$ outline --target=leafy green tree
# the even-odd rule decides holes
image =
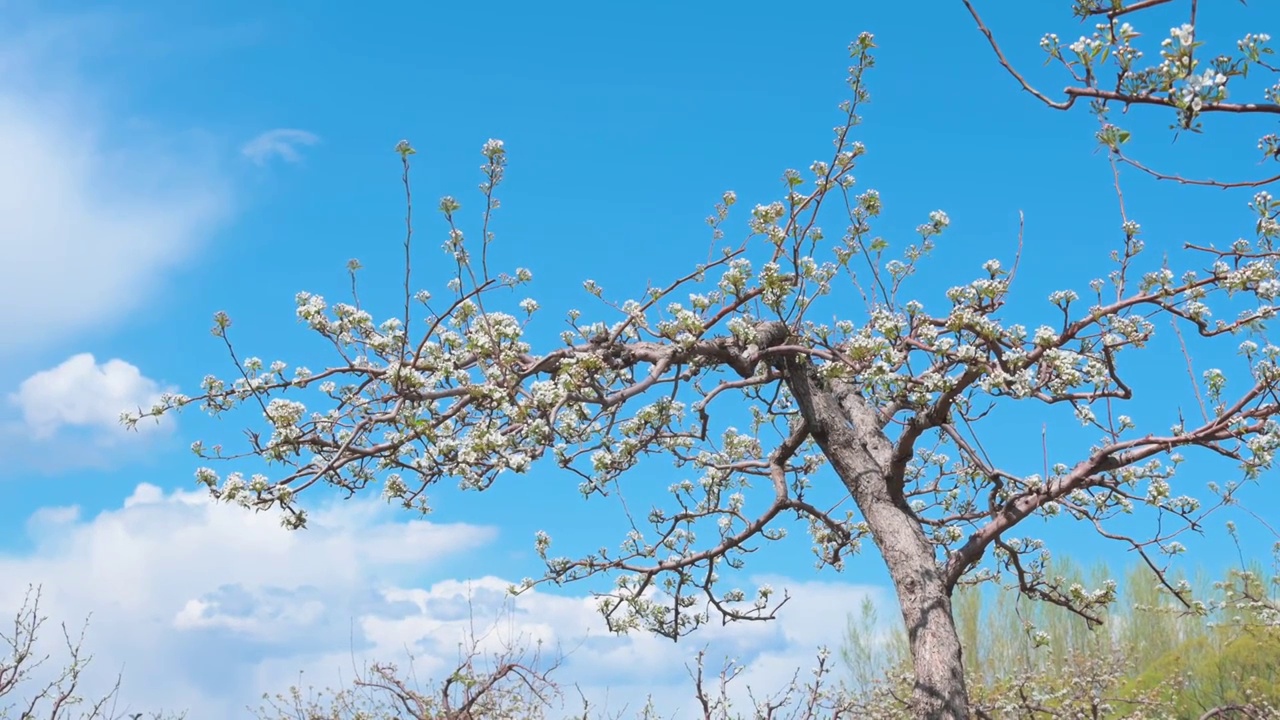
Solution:
[[[578,478],[585,497],[609,495],[637,468],[665,459],[672,467],[671,499],[620,531],[619,546],[572,557],[554,555],[549,532],[536,537],[546,573],[522,586],[613,575],[600,607],[614,630],[648,629],[675,639],[715,617],[769,619],[783,598],[770,586],[749,592],[724,586],[758,543],[782,538],[788,517],[807,523],[820,564],[838,568],[868,540],[878,549],[893,582],[910,646],[910,711],[919,718],[968,718],[971,707],[952,596],[962,582],[996,582],[1096,622],[1116,596],[1114,581],[1087,588],[1050,573],[1044,540],[1020,534],[1032,516],[1098,530],[1162,570],[1180,532],[1235,495],[1238,482],[1219,485],[1205,503],[1176,474],[1189,456],[1234,460],[1241,480],[1254,480],[1270,467],[1280,440],[1277,349],[1261,331],[1278,307],[1277,203],[1264,191],[1252,199],[1256,233],[1160,258],[1147,254],[1139,221],[1123,212],[1111,263],[1101,257],[1089,288],[1059,288],[1018,314],[1044,313],[1031,327],[1003,315],[1020,259],[1013,248],[977,269],[971,282],[945,290],[915,287],[911,280],[951,221],[940,209],[925,217],[916,240],[893,248],[872,230],[884,202],[876,190],[855,191],[852,171],[866,148],[854,139],[873,64],[874,38],[864,33],[851,46],[852,65],[832,155],[786,173],[777,199],[749,210],[745,238],[727,240],[737,195],[727,191],[711,216],[715,248],[709,261],[675,274],[667,285],[619,294],[587,311],[573,311],[558,342],[538,333],[538,302],[508,295],[533,281],[526,269],[495,270],[487,257],[508,154],[500,140],[485,143],[481,207],[472,230],[464,230],[459,200],[440,200],[452,272],[430,290],[412,290],[412,232],[405,237],[404,301],[381,309],[299,293],[296,316],[334,348],[305,367],[263,361],[232,346],[230,317],[217,313],[213,330],[231,353],[230,379],[207,377],[196,396],[172,395],[126,422],[194,405],[217,415],[245,405],[264,417],[240,449],[196,444],[202,457],[242,462],[228,473],[201,466],[196,478],[222,501],[281,512],[289,528],[306,525],[305,499],[324,486],[355,494],[376,487],[391,501],[426,512],[430,493],[447,483],[478,491],[544,462]],[[1127,155],[1131,137],[1110,112],[1127,107],[1171,112],[1179,129],[1196,131],[1207,113],[1280,113],[1274,87],[1248,106],[1226,98],[1247,76],[1269,73],[1267,35],[1250,34],[1231,47],[1201,50],[1193,15],[1144,57],[1134,23],[1164,2],[1076,1],[1075,13],[1096,22],[1091,33],[1065,46],[1051,33],[1040,44],[1072,82],[1059,101],[1035,89],[1008,62],[970,0],[963,0],[998,59],[1029,95],[1059,111],[1087,103],[1101,123],[1097,136],[1115,170],[1156,173]],[[1136,421],[1124,411],[1142,367],[1167,359],[1156,333],[1171,324],[1195,351],[1240,352],[1242,361],[1194,380],[1195,411]],[[1065,407],[1095,436],[1086,446],[1055,446],[1040,470],[1014,466],[988,421],[1014,406],[1056,422]],[[836,513],[813,499],[818,487],[848,492],[855,509]],[[1159,519],[1154,534],[1130,535],[1134,508]],[[1269,134],[1260,141],[1266,160],[1280,156],[1280,140]],[[407,192],[413,147],[400,143]],[[588,279],[585,291],[603,302],[606,290]],[[824,233],[826,218],[844,226],[843,232]]]
[[[1103,624],[1090,626],[1066,608],[1029,602],[1013,593],[995,594],[988,588],[965,587],[953,599],[966,660],[966,673],[976,716],[997,718],[1270,718],[1280,713],[1280,630],[1268,619],[1268,611],[1276,607],[1275,596],[1265,591],[1260,568],[1232,572],[1206,595],[1213,610],[1204,615],[1186,612],[1147,568],[1130,568],[1120,601],[1110,608]],[[907,717],[910,713],[901,691],[909,664],[900,627],[887,636],[868,621],[851,619],[842,653],[854,679],[852,705],[878,705],[882,717]],[[1054,569],[1078,583],[1084,575],[1067,560],[1057,560]],[[1113,569],[1099,566],[1090,575],[1112,577]]]

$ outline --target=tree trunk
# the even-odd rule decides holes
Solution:
[[[895,586],[910,645],[914,674],[912,708],[916,718],[968,720],[969,713],[961,647],[953,616],[950,593],[943,580],[931,546],[915,520],[895,506],[869,506],[860,501],[859,505],[871,529],[873,538],[884,557]]]
[[[892,576],[910,643],[914,673],[914,686],[911,699],[913,716],[927,720],[969,720],[969,710],[961,647],[952,612],[950,590],[944,580],[933,547],[907,505],[902,492],[902,476],[907,458],[895,458],[893,444],[882,431],[879,417],[851,383],[819,379],[808,359],[793,356],[786,360],[787,383],[814,438],[857,503]]]

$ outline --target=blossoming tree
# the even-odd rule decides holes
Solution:
[[[535,539],[546,573],[521,587],[608,574],[616,581],[601,597],[601,611],[615,630],[646,629],[676,638],[711,618],[771,618],[780,601],[768,586],[749,594],[721,586],[758,543],[780,538],[788,517],[806,522],[820,563],[837,568],[869,538],[888,566],[908,633],[914,672],[912,710],[920,718],[966,718],[970,712],[950,595],[960,582],[994,581],[1093,618],[1114,596],[1113,584],[1090,590],[1054,577],[1043,541],[1012,535],[1027,517],[1058,516],[1135,549],[1157,573],[1178,547],[1172,537],[1233,497],[1237,483],[1218,485],[1209,504],[1186,494],[1175,475],[1187,452],[1230,458],[1248,480],[1269,468],[1280,439],[1280,348],[1266,341],[1262,324],[1276,314],[1278,203],[1259,191],[1250,206],[1257,217],[1255,237],[1190,247],[1164,264],[1147,259],[1138,221],[1125,217],[1110,264],[1086,287],[1051,291],[1038,328],[1001,320],[1018,262],[990,260],[970,283],[905,299],[908,282],[950,220],[934,211],[899,255],[871,232],[882,201],[875,191],[854,192],[852,172],[864,148],[853,136],[875,45],[867,33],[851,44],[850,90],[831,157],[785,175],[781,199],[750,210],[745,240],[727,240],[736,197],[728,191],[709,220],[718,246],[711,260],[623,302],[606,302],[603,288],[586,281],[595,308],[569,313],[569,331],[539,347],[530,328],[540,308],[532,298],[511,306],[509,291],[532,283],[529,271],[493,272],[487,252],[508,156],[499,140],[485,144],[479,240],[463,236],[458,200],[440,200],[453,272],[442,298],[411,288],[411,232],[405,241],[405,301],[378,317],[357,300],[333,304],[305,291],[297,296],[297,318],[332,344],[334,357],[318,372],[239,356],[230,341],[231,318],[219,312],[213,328],[236,363],[234,379],[205,378],[199,396],[167,395],[157,407],[125,417],[129,424],[194,404],[216,414],[247,404],[262,411],[265,432],[250,429],[242,451],[195,443],[196,453],[221,460],[260,458],[268,463],[260,475],[200,468],[196,477],[220,500],[281,512],[288,527],[305,527],[307,491],[326,485],[354,494],[378,485],[386,499],[426,512],[431,487],[447,482],[478,491],[542,463],[579,477],[584,495],[608,495],[641,463],[671,465],[670,501],[635,520],[616,547],[571,558],[552,555],[548,533]],[[1041,46],[1073,79],[1060,101],[1033,88],[1008,60],[970,1],[963,0],[1002,65],[1027,92],[1054,109],[1066,109],[1085,98],[1102,123],[1097,135],[1114,167],[1159,174],[1125,154],[1129,133],[1108,120],[1112,109],[1151,105],[1176,114],[1178,128],[1194,129],[1207,112],[1276,113],[1280,85],[1265,90],[1267,103],[1229,103],[1227,88],[1253,72],[1272,72],[1266,35],[1246,35],[1233,54],[1207,58],[1195,36],[1194,14],[1146,59],[1130,19],[1169,0],[1077,0],[1076,13],[1096,24],[1092,33],[1067,46],[1047,35]],[[1170,323],[1178,334],[1239,347],[1248,375],[1209,370],[1194,376],[1199,407],[1145,429],[1120,412],[1134,393],[1126,376],[1161,358],[1146,350]],[[1052,413],[1068,406],[1096,439],[1073,456],[1046,457],[1042,473],[1001,464],[999,440],[983,432],[992,409],[1017,404]],[[1134,535],[1116,519],[1138,509],[1159,521],[1150,535]],[[834,511],[812,497],[833,483],[852,498],[853,509]],[[1280,156],[1280,140],[1269,134],[1259,144],[1268,159]],[[845,231],[829,236],[817,222],[841,216]],[[412,146],[399,144],[407,193]],[[1168,587],[1195,608],[1186,587]]]

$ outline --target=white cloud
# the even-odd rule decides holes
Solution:
[[[0,267],[0,306],[10,310],[0,314],[0,334],[11,340],[0,345],[0,353],[29,351],[87,328],[97,328],[121,320],[146,301],[162,278],[196,251],[227,210],[224,181],[212,168],[195,136],[149,126],[146,133],[121,132],[123,124],[141,122],[132,110],[112,107],[106,99],[125,95],[110,92],[110,79],[85,70],[84,53],[104,51],[102,37],[114,27],[104,20],[92,23],[67,21],[0,31],[0,158],[0,247],[5,255]]]
[[[123,666],[123,698],[133,710],[190,708],[194,717],[241,717],[246,704],[256,708],[263,692],[283,692],[304,673],[303,686],[338,686],[350,683],[352,666],[380,660],[404,663],[406,651],[412,654],[418,678],[438,677],[455,666],[459,641],[470,631],[483,635],[486,649],[515,638],[568,653],[554,677],[571,689],[575,682],[588,697],[635,710],[644,696],[653,693],[666,713],[691,709],[686,663],[706,644],[716,662],[728,653],[749,664],[746,677],[760,690],[777,690],[797,670],[812,667],[816,645],[838,646],[845,613],[877,589],[844,584],[765,578],[793,595],[777,622],[707,626],[689,642],[674,643],[644,634],[619,637],[608,634],[590,598],[531,591],[511,601],[505,594],[509,580],[483,575],[484,558],[498,536],[493,528],[410,520],[376,500],[342,501],[312,514],[309,530],[285,532],[274,516],[211,503],[203,492],[166,492],[143,483],[119,507],[88,518],[71,508],[46,508],[34,514],[26,525],[33,547],[19,555],[0,555],[0,620],[21,602],[22,582],[42,583],[46,592],[44,612],[73,626],[92,611],[86,643],[98,665],[92,681],[107,684]],[[481,576],[468,580],[448,579],[460,567]]]
[[[155,381],[143,376],[137,367],[120,359],[113,359],[99,365],[92,354],[82,353],[73,356],[55,367],[35,373],[20,383],[17,391],[9,396],[10,402],[18,407],[31,438],[37,440],[49,439],[61,428],[67,426],[93,429],[105,437],[113,437],[124,432],[119,420],[122,412],[148,408],[159,399],[162,390]],[[140,423],[138,428],[143,431],[155,426],[151,423]]]
[[[262,165],[272,159],[277,157],[287,162],[296,163],[302,160],[299,146],[310,146],[318,143],[321,139],[315,134],[299,129],[280,128],[267,131],[255,137],[242,147],[242,154],[258,165]]]
[[[191,708],[195,717],[239,717],[245,704],[260,696],[260,691],[239,685],[264,658],[281,657],[303,661],[318,650],[349,649],[350,618],[386,605],[375,592],[381,587],[409,582],[423,572],[439,571],[443,561],[494,539],[495,531],[482,527],[409,521],[375,500],[344,503],[311,516],[312,527],[302,533],[282,530],[276,515],[211,503],[205,492],[167,492],[143,483],[117,508],[88,518],[68,508],[47,508],[34,514],[26,525],[32,548],[20,555],[0,553],[0,619],[15,610],[26,582],[43,585],[51,629],[63,620],[73,627],[92,613],[86,645],[96,657],[95,680],[110,682],[123,663],[128,700],[138,709],[161,706]],[[282,690],[297,679],[296,669],[264,679],[264,686]]]

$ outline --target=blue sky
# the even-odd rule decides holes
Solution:
[[[859,137],[869,149],[856,174],[860,187],[879,189],[887,209],[875,229],[900,248],[932,209],[946,210],[953,223],[912,287],[926,303],[975,275],[988,257],[1012,261],[1020,210],[1026,217],[1026,244],[1011,316],[1030,325],[1049,321],[1048,291],[1085,285],[1120,238],[1110,168],[1091,140],[1095,121],[1083,110],[1059,114],[1035,103],[1000,69],[960,3],[807,3],[784,12],[767,3],[489,4],[271,5],[244,2],[95,4],[0,3],[0,146],[11,160],[0,173],[0,241],[11,259],[0,271],[0,332],[0,454],[0,609],[25,582],[45,582],[52,612],[97,618],[89,638],[103,665],[167,679],[125,688],[132,702],[206,707],[192,717],[227,717],[266,689],[281,689],[302,669],[327,681],[350,654],[351,622],[360,625],[362,652],[399,652],[414,632],[441,626],[422,597],[453,598],[466,578],[518,579],[538,572],[530,535],[543,526],[570,544],[613,545],[622,537],[576,495],[576,481],[540,475],[477,497],[443,493],[429,525],[361,501],[328,507],[322,528],[285,538],[272,520],[207,506],[193,490],[191,440],[234,441],[240,427],[187,413],[158,430],[125,436],[113,424],[121,408],[169,387],[194,392],[201,377],[229,369],[221,346],[208,332],[213,311],[228,311],[241,353],[319,367],[323,349],[293,318],[293,296],[301,289],[343,299],[348,258],[362,260],[365,301],[395,303],[404,209],[395,142],[406,137],[416,146],[414,192],[419,202],[417,278],[437,286],[444,280],[443,227],[428,210],[445,193],[475,210],[483,141],[504,139],[511,162],[491,261],[498,268],[530,267],[548,331],[569,307],[592,308],[580,282],[592,277],[619,301],[704,259],[710,237],[703,220],[726,189],[736,190],[744,208],[779,196],[781,171],[825,157],[845,92],[846,45],[862,31],[874,31],[879,49]],[[787,677],[832,630],[802,611],[884,594],[887,579],[872,553],[841,574],[815,574],[802,539],[758,558],[751,570],[796,588],[797,606],[775,628],[712,633],[710,638]],[[1211,192],[1146,181],[1130,173],[1125,198],[1155,254],[1191,242],[1226,244],[1251,232],[1247,192]],[[1261,174],[1253,145],[1265,122],[1211,117],[1204,136],[1171,136],[1168,117],[1135,111],[1122,120],[1151,164],[1217,177]],[[1007,54],[1042,91],[1057,91],[1066,79],[1041,63],[1038,38],[1051,31],[1068,40],[1083,32],[1063,2],[986,14]],[[632,638],[576,665],[599,685],[618,685],[635,661],[676,669],[689,650]],[[1187,381],[1180,356],[1147,355],[1136,384],[1157,391],[1157,400],[1133,408],[1164,426]],[[1227,4],[1202,9],[1206,38],[1223,41],[1276,27],[1280,9]],[[1039,469],[1040,418],[1014,413],[993,425],[1011,465]],[[585,630],[582,591],[570,588],[531,599],[564,639]],[[1214,567],[1228,560],[1219,522],[1235,517],[1261,556],[1274,538],[1239,516],[1222,515],[1194,560]],[[1108,550],[1068,526],[1045,529],[1086,562]],[[1153,46],[1179,18],[1167,13],[1139,20]],[[1276,492],[1265,483],[1246,494],[1253,508],[1275,507]],[[1199,367],[1230,363],[1230,348],[1195,355]],[[1083,438],[1058,416],[1051,432],[1068,444]],[[1195,492],[1221,465],[1186,476]],[[228,672],[212,680],[196,668],[213,661]],[[742,212],[727,225],[730,238],[745,233]]]

